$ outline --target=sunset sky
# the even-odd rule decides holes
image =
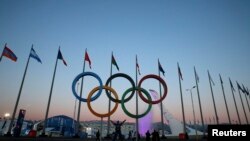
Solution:
[[[186,118],[187,122],[193,119],[190,92],[185,90],[195,85],[193,67],[195,66],[200,79],[199,87],[204,119],[208,121],[215,117],[207,72],[208,69],[215,84],[213,87],[216,105],[220,122],[228,122],[226,111],[219,78],[219,72],[222,77],[231,118],[237,121],[237,117],[228,78],[230,77],[234,84],[236,101],[241,117],[241,121],[246,122],[236,84],[236,80],[250,89],[250,25],[250,0],[244,0],[115,0],[76,0],[72,1],[66,0],[0,0],[0,52],[2,53],[5,43],[15,53],[18,58],[16,63],[5,57],[0,61],[0,118],[7,112],[12,114],[22,79],[25,67],[32,43],[36,52],[42,61],[42,65],[34,59],[30,60],[18,108],[27,110],[25,119],[44,120],[46,108],[59,45],[63,56],[69,66],[65,66],[59,59],[50,108],[49,117],[61,114],[73,117],[75,100],[71,89],[72,81],[82,70],[84,59],[84,52],[86,47],[92,64],[92,69],[86,64],[85,71],[90,71],[99,75],[104,84],[110,75],[111,55],[112,51],[120,70],[119,72],[113,65],[113,73],[121,72],[130,75],[135,81],[135,56],[137,55],[141,73],[137,80],[148,74],[158,74],[158,58],[166,74],[162,78],[166,81],[168,88],[168,93],[163,102],[167,110],[177,118],[182,121],[180,93],[177,66],[177,62],[179,62],[183,77],[182,86]],[[100,97],[91,104],[95,110],[101,113],[107,112],[108,104],[108,98],[104,92]],[[117,91],[120,99],[124,91],[131,87],[128,81],[122,78],[117,78],[112,81],[112,87]],[[99,83],[92,77],[88,76],[84,79],[83,95],[86,99],[88,93]],[[88,120],[99,119],[90,113],[86,103],[82,103],[81,114],[81,120]],[[159,92],[159,82],[151,79],[142,84],[146,90],[153,89]],[[120,105],[111,119],[126,119],[130,121],[135,121],[125,115]],[[197,91],[193,89],[193,93],[196,117],[200,121]],[[129,111],[135,112],[135,95],[132,100],[125,104]],[[159,121],[160,114],[158,105],[153,105],[154,121]],[[247,112],[248,120],[250,120],[250,116],[246,101],[245,95],[242,94],[244,105]],[[140,113],[148,106],[139,100]]]

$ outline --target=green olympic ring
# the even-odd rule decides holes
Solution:
[[[139,115],[135,115],[129,112],[126,108],[124,102],[125,104],[125,100],[124,100],[126,95],[131,91],[137,90],[135,91],[140,91],[145,94],[148,99],[149,100],[151,101],[152,100],[150,95],[145,89],[137,87],[134,88],[130,88],[125,91],[122,96],[121,103],[122,108],[126,115],[127,115],[132,118],[136,118],[138,119],[143,117],[149,113],[152,107],[152,103],[148,103],[149,105],[146,111],[143,113]]]

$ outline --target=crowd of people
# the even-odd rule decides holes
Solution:
[[[122,141],[124,140],[122,139],[125,139],[123,135],[122,136],[121,128],[123,124],[124,124],[126,120],[125,120],[121,122],[118,120],[117,122],[111,121],[111,122],[115,127],[115,132],[114,132],[112,137],[112,141],[116,141],[118,139]],[[155,130],[151,133],[150,134],[149,130],[145,133],[146,139],[146,141],[150,141],[150,140],[152,136],[152,141],[160,141],[160,137],[159,132]],[[132,132],[134,131],[129,131],[128,137],[127,139],[131,141],[136,141],[136,137],[138,141],[141,139],[141,135],[137,132],[136,131]],[[100,134],[99,129],[96,133],[96,141],[100,141]]]

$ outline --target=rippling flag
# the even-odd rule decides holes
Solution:
[[[85,52],[85,59],[84,60],[90,63],[89,64],[90,70],[91,68],[91,61],[87,52],[87,49]]]
[[[165,72],[162,67],[158,58],[158,68],[161,73],[162,71],[163,76],[165,76]]]
[[[136,67],[138,71],[138,74],[141,75],[141,74],[138,62],[137,58],[137,54],[136,57]]]
[[[243,90],[237,81],[236,81],[238,89],[242,91],[243,93]]]
[[[12,50],[7,47],[7,44],[5,44],[5,46],[3,50],[2,54],[0,58],[0,62],[2,58],[2,56],[4,56],[15,62],[17,61],[17,57],[16,56],[13,52]]]
[[[119,72],[119,68],[115,59],[113,55],[113,52],[112,55],[112,61],[111,59],[113,66],[114,64]]]
[[[182,81],[183,79],[180,67],[179,68],[179,63],[178,65],[178,72],[179,76],[181,79]]]
[[[199,84],[199,77],[196,71],[195,67],[194,66],[195,78]]]
[[[30,57],[31,57],[35,59],[39,62],[42,63],[41,59],[39,57],[36,53],[34,49],[33,48],[33,44],[30,52]]]
[[[232,83],[230,77],[229,79],[231,88],[235,93],[235,90]]]
[[[57,59],[58,59],[62,60],[65,66],[67,66],[67,64],[62,55],[60,50],[59,48]]]
[[[208,70],[209,81],[211,81],[214,86],[215,84]]]

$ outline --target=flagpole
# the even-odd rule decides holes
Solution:
[[[110,131],[109,133],[110,129],[110,116],[108,116],[108,120],[107,133],[107,137],[110,138]],[[113,53],[112,51],[111,59],[111,63],[110,66],[111,64],[110,69],[110,76],[112,76],[112,59]],[[111,109],[111,101],[109,98],[108,109],[109,113]],[[110,80],[110,88],[112,86],[112,82]]]
[[[209,71],[207,71],[208,73],[209,81],[211,92],[212,97],[213,101],[213,103],[215,114],[216,118],[215,116],[216,120],[216,124],[219,124],[217,112],[214,98],[213,91],[211,83],[211,77],[209,73]]]
[[[247,96],[246,96],[248,92],[246,88],[245,88],[243,84],[242,85],[244,92],[243,92],[245,95],[245,99],[246,97],[247,105],[250,113],[250,109],[249,104],[247,98]]]
[[[6,42],[2,52],[0,59],[0,63],[1,62],[3,54],[3,52],[5,48],[7,45],[7,44]]]
[[[205,137],[205,129],[203,117],[202,109],[201,104],[199,91],[199,87],[197,79],[197,75],[195,67],[194,68],[195,77],[196,85],[197,93],[199,102],[199,106],[201,119],[203,131],[203,137]]]
[[[246,94],[245,95],[245,96],[247,103],[249,111],[250,113],[250,109],[248,100]]]
[[[243,109],[246,120],[246,121],[248,125],[248,121],[247,116],[245,110],[245,109],[241,95],[239,85],[237,81],[238,90],[240,97]]]
[[[235,98],[234,93],[233,85],[232,84],[230,78],[229,79],[231,87],[231,90],[233,97],[236,110],[239,123],[241,124],[241,122],[238,110]]]
[[[74,112],[73,119],[74,135],[75,133],[76,135],[76,129],[75,131],[76,127],[75,119],[76,113],[76,108],[77,102],[77,98],[75,98]],[[77,94],[78,92],[79,88],[78,90],[79,84],[79,82],[77,82]]]
[[[48,101],[46,112],[44,123],[42,134],[41,136],[46,136],[45,133],[45,129],[47,125],[45,124],[47,124],[47,120],[50,106],[51,99],[53,88],[55,76],[57,68],[58,58],[58,54],[57,56],[55,66],[53,75],[51,87]],[[58,53],[60,49],[60,48],[59,46]]]
[[[19,102],[23,86],[23,85],[25,78],[29,63],[30,57],[30,53],[26,64],[26,65],[22,80],[18,95],[16,101],[12,116],[11,121],[9,125],[8,131],[6,135],[9,136],[11,136],[11,128],[13,124],[16,112]],[[33,46],[32,44],[32,46],[31,49]]]
[[[229,122],[231,125],[231,121],[228,108],[226,99],[224,89],[223,83],[220,73],[219,76],[221,81],[221,85],[224,98],[226,108]]]
[[[136,88],[138,85],[138,76],[137,72],[138,74],[137,62],[138,64],[137,59],[137,54],[136,56],[136,62],[135,66],[136,70],[136,82],[135,80],[136,84]],[[139,135],[138,130],[139,130],[138,127],[138,118],[136,118],[136,141],[140,140],[138,138],[138,133]],[[138,117],[138,91],[136,91],[136,114]]]
[[[76,133],[74,137],[78,137],[77,138],[79,137],[78,132],[79,134],[80,120],[81,106],[81,101],[79,100],[78,106],[77,121],[76,129]],[[80,98],[82,98],[83,85],[84,81],[84,77],[82,77],[81,81],[80,94]],[[85,60],[84,58],[83,65],[83,71],[82,71],[84,74],[85,70]],[[85,54],[86,56],[87,49],[85,49]]]
[[[184,112],[185,114],[184,109],[183,100],[182,91],[182,87],[181,82],[180,78],[181,80],[180,76],[180,72],[179,63],[177,62],[178,71],[179,81],[180,90],[181,100],[182,109],[183,123],[183,132],[186,136],[187,135],[186,130],[186,126],[185,115]]]
[[[164,129],[163,116],[163,111],[162,100],[160,104],[161,114],[161,119],[162,133],[162,138],[165,138]],[[162,97],[161,83],[159,81],[159,87],[160,97]],[[161,77],[160,73],[159,64],[159,58],[158,61],[158,73],[159,77]]]
[[[190,91],[192,104],[193,114],[194,122],[196,137],[196,141],[198,139],[197,134],[197,127],[195,113],[193,101],[192,90],[193,89],[197,86],[193,86],[192,88],[188,89],[185,90]]]

